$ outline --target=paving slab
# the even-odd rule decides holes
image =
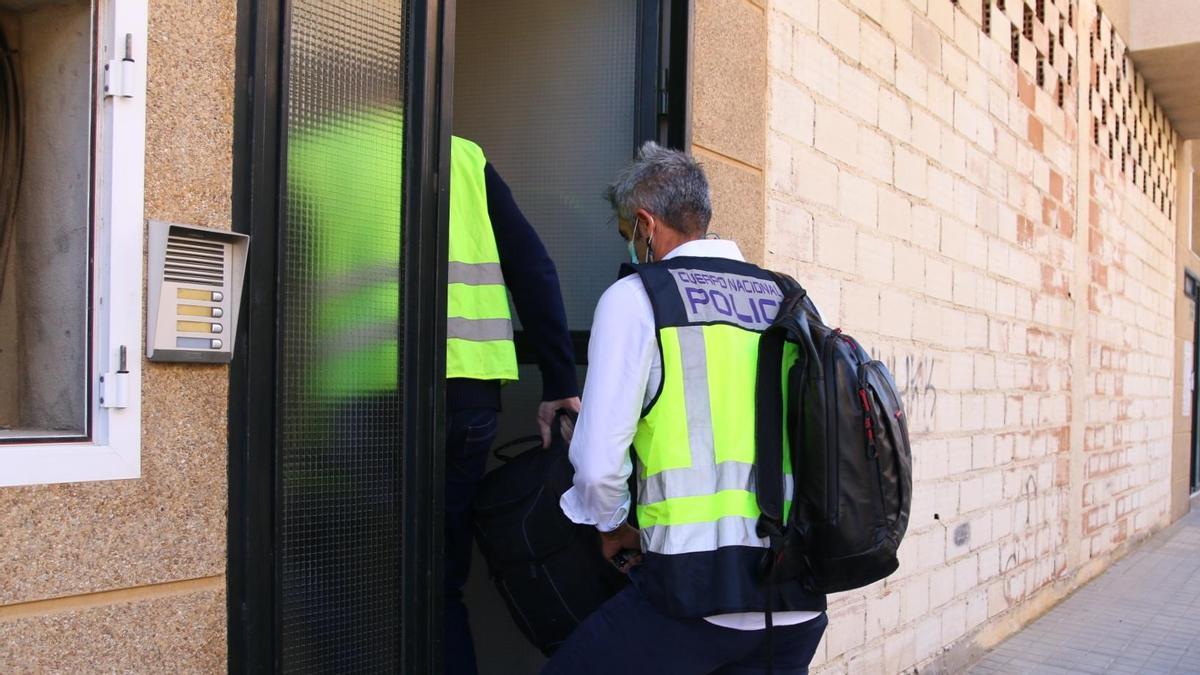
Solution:
[[[1091,582],[1076,591],[1063,602],[986,654],[969,672],[973,675],[1089,673],[1127,675],[1147,673],[1186,673],[1200,675],[1200,509],[1193,509],[1188,515],[1146,541]]]

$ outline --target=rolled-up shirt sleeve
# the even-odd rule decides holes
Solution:
[[[646,396],[647,385],[657,354],[652,308],[640,279],[635,274],[612,285],[602,296],[595,311],[588,351],[589,366],[584,388],[581,413],[576,426],[569,454],[575,473],[573,487],[562,496],[560,504],[565,515],[576,523],[594,525],[601,531],[612,531],[626,521],[631,507],[628,479],[633,469],[630,449]]]

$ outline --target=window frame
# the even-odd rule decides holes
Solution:
[[[142,337],[146,67],[148,0],[95,0],[95,45],[91,94],[94,109],[92,158],[93,186],[91,223],[90,338],[88,353],[88,436],[79,440],[16,439],[0,444],[0,487],[140,478]],[[104,93],[105,64],[120,62],[124,54],[124,35],[131,35],[133,65],[121,96]],[[107,375],[111,390],[123,345],[126,350],[126,371],[116,379],[124,379],[125,399],[123,407],[104,407],[101,403],[104,390],[101,378]]]
[[[1197,202],[1197,197],[1200,192],[1197,188],[1200,184],[1200,173],[1195,168],[1191,168],[1188,172],[1185,188],[1189,199],[1179,204],[1187,204],[1189,211],[1187,216],[1189,244],[1189,251],[1195,256],[1200,256],[1200,240],[1197,236],[1197,230],[1200,226],[1200,206]]]

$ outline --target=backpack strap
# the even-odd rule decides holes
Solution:
[[[791,308],[801,307],[807,293],[799,283],[785,274],[770,272],[784,295],[776,320],[760,336],[756,380],[756,416],[755,420],[756,450],[755,456],[756,496],[760,514],[756,527],[757,535],[769,539],[771,551],[764,563],[765,571],[769,571],[782,544],[784,529],[783,516],[784,512],[783,431],[784,424],[782,366],[783,349],[789,333],[788,323],[794,313]],[[805,312],[801,309],[805,332],[808,327]]]
[[[773,540],[782,534],[784,486],[782,447],[783,411],[782,382],[782,356],[786,333],[782,327],[773,324],[760,335],[756,381],[755,444],[756,496],[760,514],[757,524],[757,535]]]

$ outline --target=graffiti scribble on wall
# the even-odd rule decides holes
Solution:
[[[871,349],[872,357],[883,362],[892,373],[898,390],[903,400],[911,430],[927,430],[933,427],[935,417],[938,392],[934,382],[934,372],[939,362],[931,355],[922,355],[912,354],[900,355],[894,354],[880,355],[875,347]]]

